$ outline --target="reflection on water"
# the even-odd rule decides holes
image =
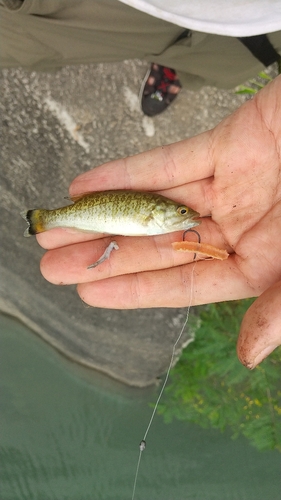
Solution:
[[[143,436],[152,411],[147,402],[156,400],[156,389],[143,390],[128,388],[95,372],[84,369],[66,360],[20,324],[8,317],[0,316],[0,387],[1,391],[0,408],[0,499],[6,500],[130,500],[139,450],[138,445]],[[143,453],[135,500],[262,500],[266,499],[280,500],[280,455],[276,452],[261,453],[252,448],[242,439],[234,441],[216,431],[203,430],[195,426],[175,422],[167,427],[157,415],[147,438],[147,447]]]

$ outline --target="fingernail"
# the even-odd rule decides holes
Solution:
[[[250,367],[252,369],[254,368],[266,358],[272,351],[278,347],[277,345],[271,345],[269,346],[268,346],[259,353],[254,360]]]

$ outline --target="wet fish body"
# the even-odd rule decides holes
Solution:
[[[95,192],[71,198],[73,204],[52,210],[38,209],[21,212],[22,217],[27,221],[28,227],[24,233],[24,237],[39,233],[58,227],[75,229],[79,231],[94,233],[102,233],[127,236],[142,236],[162,234],[191,228],[198,225],[200,221],[194,220],[200,214],[186,206],[154,193],[118,190],[114,191]]]

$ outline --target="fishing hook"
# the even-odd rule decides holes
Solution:
[[[200,245],[201,241],[201,237],[198,231],[195,230],[190,228],[190,229],[185,230],[183,234],[183,238],[182,236],[183,241],[185,241],[185,237],[186,233],[191,232],[195,233],[197,235],[198,239],[198,242]],[[195,252],[194,255],[193,260],[195,260],[197,255]]]

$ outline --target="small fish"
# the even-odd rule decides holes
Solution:
[[[58,227],[75,229],[79,231],[94,233],[103,233],[126,236],[142,236],[163,234],[181,230],[185,230],[198,225],[201,221],[194,220],[200,214],[186,206],[154,193],[116,190],[90,193],[70,198],[74,203],[54,210],[38,209],[21,212],[21,216],[27,221],[28,227],[24,233],[26,237]]]

